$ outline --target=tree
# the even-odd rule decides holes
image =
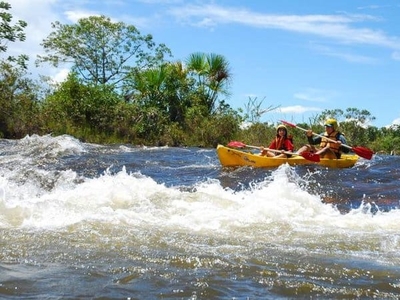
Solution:
[[[191,100],[193,93],[193,85],[187,76],[187,72],[180,61],[173,63],[165,63],[159,66],[132,73],[132,75],[126,82],[124,89],[130,92],[125,93],[130,95],[129,100],[145,107],[155,107],[164,112],[171,122],[178,122],[182,124],[184,118],[185,110],[191,106]]]
[[[1,60],[0,65],[0,136],[7,138],[20,138],[29,133],[36,133],[39,131],[40,123],[40,118],[38,118],[39,109],[38,100],[39,89],[38,85],[26,77],[26,70],[21,66],[16,67],[10,62]]]
[[[117,86],[126,78],[133,68],[137,70],[153,67],[163,61],[164,55],[171,54],[169,49],[163,44],[157,45],[153,40],[152,35],[141,35],[135,26],[126,24],[121,22],[113,23],[108,17],[102,16],[93,16],[80,19],[77,24],[71,25],[64,25],[59,22],[52,23],[53,32],[43,41],[42,45],[47,55],[38,56],[37,65],[46,62],[56,67],[62,63],[68,63],[72,65],[72,70],[76,72],[87,83],[98,85],[102,85],[106,84],[110,85]]]
[[[327,119],[332,118],[336,119],[339,123],[343,120],[343,115],[344,113],[342,109],[337,109],[331,110],[325,109],[327,110],[322,111],[316,119],[318,121],[319,125],[323,126],[323,125]]]
[[[109,134],[113,132],[112,122],[114,119],[114,108],[121,100],[118,95],[114,92],[112,88],[107,85],[84,85],[74,72],[71,72],[66,80],[60,84],[53,94],[49,95],[43,103],[43,111],[48,126],[58,133],[76,134],[85,130],[89,130],[94,133],[100,133]]]
[[[229,95],[228,88],[231,77],[228,61],[221,55],[214,54],[194,53],[189,56],[186,62],[188,71],[195,79],[197,83],[197,91],[200,104],[205,106],[210,114],[213,112],[216,107],[217,101],[220,94],[225,95]]]
[[[25,41],[26,37],[25,33],[23,31],[27,25],[26,21],[19,20],[13,25],[11,24],[13,16],[8,12],[11,8],[11,6],[8,2],[1,1],[0,4],[0,53],[6,53],[8,48],[8,42]],[[28,56],[23,54],[22,54],[17,57],[9,56],[6,59],[10,62],[16,62],[20,66],[26,69],[27,67],[26,63],[28,60]]]

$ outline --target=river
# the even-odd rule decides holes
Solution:
[[[129,145],[100,145],[84,143],[70,136],[40,136],[32,135],[19,140],[0,139],[0,299],[308,299],[398,299],[400,292],[400,156],[376,155],[370,160],[361,158],[352,169],[327,169],[314,165],[293,167],[286,165],[271,169],[235,168],[221,168],[214,149],[159,147],[140,147]]]

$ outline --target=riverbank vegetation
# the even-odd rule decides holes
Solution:
[[[98,143],[117,143],[124,144],[215,147],[219,143],[226,144],[232,140],[239,140],[252,145],[266,145],[275,134],[275,124],[260,121],[261,115],[279,108],[271,106],[265,107],[264,99],[249,98],[242,109],[235,110],[228,104],[232,75],[229,63],[223,55],[211,53],[193,53],[183,60],[173,60],[171,50],[165,45],[156,43],[150,34],[141,34],[135,26],[113,21],[105,16],[93,16],[81,19],[76,24],[67,25],[56,22],[52,24],[53,31],[42,43],[44,54],[35,58],[37,65],[48,64],[55,68],[68,67],[71,72],[63,82],[57,83],[43,76],[37,80],[32,80],[27,66],[30,58],[23,54],[17,57],[8,56],[8,46],[25,40],[24,28],[29,24],[20,20],[13,22],[10,4],[0,1],[1,18],[0,31],[0,138],[15,139],[34,134],[70,135],[87,142]],[[311,128],[318,133],[323,131],[323,121],[328,117],[334,117],[339,121],[350,145],[362,145],[370,148],[376,152],[381,151],[389,153],[400,149],[400,127],[378,128],[370,125],[375,118],[368,111],[354,108],[326,110],[298,127]],[[296,129],[291,130],[296,148],[306,142],[304,133]]]

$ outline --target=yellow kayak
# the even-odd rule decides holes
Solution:
[[[251,167],[277,167],[285,163],[287,163],[292,166],[299,165],[319,165],[331,168],[349,168],[354,166],[359,157],[358,155],[342,154],[341,159],[335,159],[321,158],[319,162],[315,162],[308,160],[301,156],[293,156],[290,158],[272,158],[253,153],[235,149],[221,145],[217,145],[217,154],[221,164],[224,167],[253,166]]]

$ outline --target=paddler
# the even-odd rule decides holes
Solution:
[[[345,136],[339,131],[338,124],[336,119],[330,118],[324,123],[325,131],[318,136],[313,137],[313,132],[310,128],[306,133],[309,144],[302,146],[296,153],[300,154],[307,151],[317,154],[324,158],[337,159],[341,158],[341,153],[348,153],[350,149],[341,145],[347,144]],[[319,147],[315,147],[315,145],[319,145]]]
[[[263,146],[261,149],[262,149],[260,155],[265,156],[277,158],[283,158],[290,157],[291,155],[284,152],[293,152],[294,148],[294,147],[291,136],[288,136],[288,132],[286,126],[282,124],[281,124],[277,126],[276,131],[276,135],[266,150]],[[268,149],[276,150],[280,150],[280,152],[270,151]]]

